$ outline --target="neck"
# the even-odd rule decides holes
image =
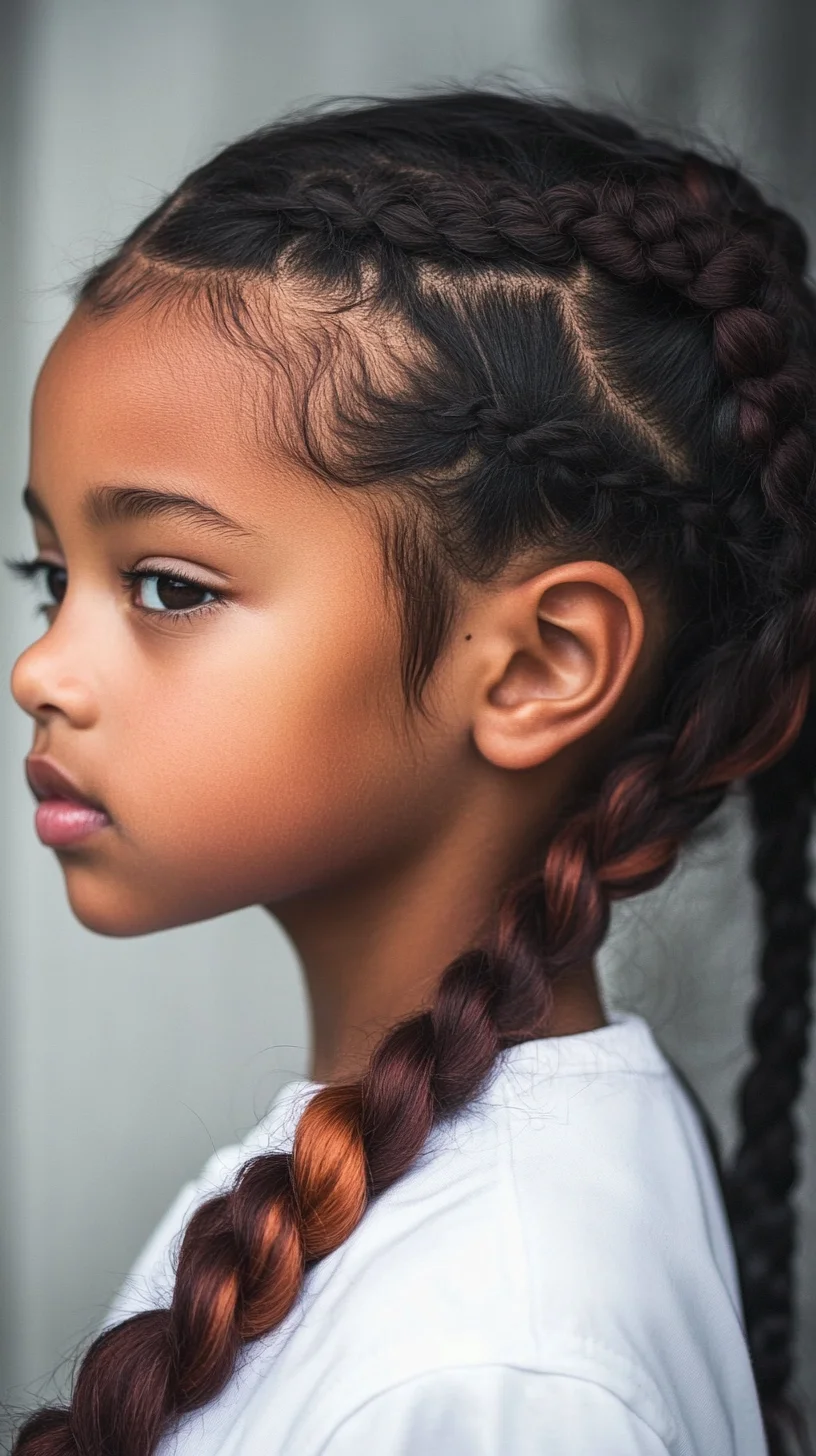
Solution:
[[[498,792],[491,781],[480,797],[469,784],[457,813],[428,841],[381,850],[341,878],[266,906],[291,937],[301,963],[310,1004],[312,1041],[311,1080],[327,1083],[357,1079],[364,1071],[371,1053],[396,1022],[431,1007],[444,969],[466,949],[489,943],[503,889],[538,860],[537,838],[507,812],[505,798],[496,803],[489,796]],[[561,977],[553,986],[553,1004],[546,1035],[573,1035],[605,1025],[605,1018],[592,963]],[[519,783],[517,791],[527,805],[530,785]],[[533,827],[540,836],[541,810]]]
[[[364,1073],[369,1057],[379,1041],[397,1020],[428,1008],[432,998],[415,1003],[404,997],[392,1016],[386,1011],[367,1017],[367,1007],[360,1006],[360,1014],[354,1014],[350,1003],[343,1009],[349,1014],[335,1017],[330,1013],[331,999],[319,996],[313,984],[308,984],[313,1028],[313,1047],[309,1077],[315,1082],[332,1083],[358,1080]],[[594,967],[588,966],[567,976],[554,988],[553,1007],[544,1036],[568,1036],[595,1030],[608,1023],[600,997]]]
[[[483,942],[478,932],[486,929],[482,888],[475,884],[470,895],[446,894],[436,875],[429,885],[421,873],[391,883],[378,899],[367,884],[364,905],[354,914],[354,895],[349,886],[333,902],[325,896],[319,908],[312,902],[269,907],[292,939],[303,968],[311,1015],[312,1051],[309,1078],[322,1084],[359,1079],[379,1041],[397,1021],[431,1007],[443,969],[466,948]],[[594,967],[591,962],[563,976],[553,987],[553,1004],[545,1035],[575,1035],[607,1025]]]

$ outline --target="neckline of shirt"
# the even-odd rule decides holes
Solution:
[[[641,1014],[631,1011],[608,1011],[606,1025],[584,1032],[539,1038],[514,1045],[501,1053],[479,1097],[480,1102],[500,1101],[507,1076],[514,1080],[556,1075],[619,1073],[666,1075],[671,1070],[647,1021]],[[252,1139],[278,1129],[295,1114],[299,1115],[312,1095],[327,1085],[301,1074],[284,1084],[274,1098],[267,1113],[250,1135]]]

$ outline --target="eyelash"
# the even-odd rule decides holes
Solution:
[[[123,584],[131,587],[140,580],[151,579],[183,583],[213,596],[215,600],[190,609],[169,609],[160,612],[134,603],[135,610],[148,617],[176,621],[182,618],[202,617],[219,608],[224,602],[224,596],[213,588],[182,571],[167,572],[153,571],[147,569],[133,570],[119,569],[118,574]],[[63,570],[57,563],[45,561],[40,558],[4,558],[6,566],[18,576],[26,580],[35,580],[52,569]],[[46,613],[54,606],[59,606],[59,602],[41,603],[37,608],[38,612]]]

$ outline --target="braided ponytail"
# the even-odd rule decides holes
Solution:
[[[251,306],[260,280],[284,289],[293,277],[332,304],[319,328],[304,315],[299,349],[265,339],[295,397],[295,425],[280,436],[327,480],[388,489],[393,510],[383,537],[403,611],[406,698],[418,699],[446,637],[461,580],[490,580],[517,551],[541,548],[569,559],[588,549],[659,590],[671,625],[661,677],[627,737],[611,748],[560,821],[547,827],[540,864],[506,888],[486,944],[468,948],[443,971],[433,1005],[389,1030],[359,1081],[320,1088],[299,1120],[291,1153],[264,1153],[242,1166],[232,1189],[200,1205],[185,1230],[171,1304],[103,1331],[85,1354],[69,1409],[34,1413],[19,1430],[13,1456],[149,1456],[174,1420],[213,1399],[229,1380],[242,1345],[272,1330],[295,1304],[307,1269],[345,1242],[375,1197],[411,1168],[433,1128],[475,1097],[503,1048],[547,1033],[555,980],[589,961],[605,938],[612,900],[654,888],[736,778],[768,773],[800,733],[816,649],[816,518],[814,513],[816,306],[801,276],[807,250],[800,229],[735,172],[639,135],[611,118],[536,100],[455,92],[286,122],[246,137],[191,174],[80,287],[79,305],[99,315],[141,301],[191,307],[203,300],[215,325],[238,344],[265,347]],[[734,1170],[729,1206],[741,1265],[748,1337],[773,1455],[786,1451],[778,1414],[789,1369],[791,1109],[799,1084],[778,1058],[805,1050],[802,970],[811,921],[800,913],[796,974],[773,943],[764,960],[767,989],[755,1030],[760,1070],[743,1097],[746,1140]],[[367,319],[381,317],[420,348],[391,349],[401,387],[378,388],[367,360],[371,335],[340,325],[364,298]],[[328,376],[331,428],[312,428],[310,402]],[[759,879],[773,879],[766,857],[758,856]]]
[[[792,1375],[793,1265],[796,1246],[795,1217],[789,1199],[800,1172],[793,1109],[800,1092],[810,1043],[812,959],[816,914],[807,890],[811,869],[808,853],[816,780],[816,713],[813,700],[794,751],[748,783],[756,838],[753,867],[762,905],[761,986],[749,1021],[755,1060],[740,1086],[741,1141],[724,1183],[741,1277],[742,1297],[758,1386],[773,1411],[771,1456],[784,1455],[790,1435],[796,1435],[802,1451],[811,1452],[801,1417],[785,1394]]]

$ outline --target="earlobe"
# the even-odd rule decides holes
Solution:
[[[473,738],[481,753],[499,768],[531,768],[548,760],[607,720],[625,693],[643,644],[644,620],[640,601],[630,581],[617,569],[601,562],[567,563],[534,576],[494,597],[483,631],[489,636],[489,668],[473,723]]]

